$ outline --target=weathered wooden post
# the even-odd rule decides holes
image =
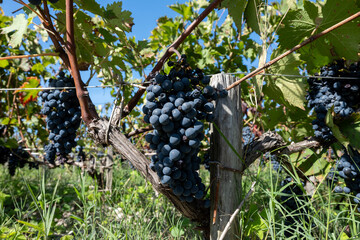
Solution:
[[[240,157],[242,154],[242,122],[241,99],[241,92],[240,87],[236,87],[228,91],[228,97],[224,98],[219,98],[216,102],[215,120],[211,127],[212,134],[211,147],[211,185],[211,209],[210,230],[211,240],[217,240],[220,236],[233,213],[241,201],[241,180],[242,176],[240,173],[243,167],[243,163]],[[225,74],[217,74],[212,77],[210,85],[218,89],[224,89],[235,81],[235,77]],[[238,239],[239,235],[239,230],[235,223],[227,233],[226,239]]]

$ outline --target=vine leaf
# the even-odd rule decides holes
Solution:
[[[131,31],[133,24],[134,26],[133,19],[131,16],[131,12],[126,10],[124,12],[122,9],[122,2],[115,2],[106,6],[105,17],[107,20],[114,28],[117,27],[124,31],[129,32]]]
[[[19,47],[22,42],[23,37],[27,30],[28,24],[27,25],[28,22],[24,14],[20,14],[13,18],[13,21],[10,26],[6,27],[2,29],[2,34],[10,34],[10,40],[9,42],[12,47]]]
[[[351,146],[357,149],[360,149],[360,117],[358,116],[357,115],[355,121],[354,118],[350,118],[338,124],[341,131],[344,136],[349,139],[350,143]]]
[[[282,48],[289,49],[293,47],[299,43],[304,39],[309,36],[310,36],[316,27],[316,20],[315,16],[317,15],[318,11],[316,6],[312,2],[304,1],[304,9],[300,9],[294,10],[289,11],[283,22],[283,27],[278,30],[279,42]]]
[[[359,49],[360,35],[360,29],[359,20],[350,22],[339,28],[331,32],[327,36],[327,38],[334,49],[336,54],[341,57],[344,57],[349,60],[357,60],[358,56]],[[344,19],[352,15],[360,10],[355,4],[355,1],[327,1],[323,8],[323,21],[321,27],[318,29],[321,31],[331,26],[336,22],[339,22]]]
[[[303,9],[290,10],[285,18],[281,27],[278,32],[279,38],[279,45],[282,50],[291,48],[298,44],[305,39],[326,29],[354,14],[360,10],[354,1],[326,1],[324,6],[308,1],[304,1]],[[314,73],[316,69],[336,59],[343,58],[356,61],[358,57],[360,37],[360,21],[357,19],[347,23],[323,37],[309,44],[300,50],[301,58],[307,62],[307,69],[310,73]]]
[[[32,101],[36,101],[39,90],[29,90],[27,91],[17,90],[13,93],[19,93],[19,99],[22,104],[25,105]],[[36,88],[39,86],[40,82],[40,80],[36,77],[28,77],[26,82],[20,87],[21,89],[32,88]]]
[[[252,29],[254,31],[259,35],[260,35],[260,30],[259,21],[258,16],[259,18],[258,9],[258,5],[262,2],[258,0],[249,0],[246,7],[244,14],[244,17],[246,21],[248,27]]]
[[[104,13],[100,6],[95,0],[91,0],[81,1],[77,0],[76,3],[81,9],[85,10],[97,15],[102,16],[104,15]]]
[[[348,148],[349,144],[349,140],[344,136],[340,130],[340,128],[334,123],[333,118],[331,112],[333,112],[333,106],[332,108],[328,110],[325,121],[326,123],[326,125],[328,125],[336,139],[344,146],[347,148]]]
[[[272,81],[281,92],[283,96],[285,101],[291,105],[299,108],[303,110],[305,109],[304,107],[306,91],[306,85],[303,79],[296,78],[283,76],[279,77],[271,77],[271,79],[276,79],[274,80],[270,80],[269,85],[271,81]],[[279,61],[271,67],[270,71],[275,74],[290,75],[300,75],[298,67],[301,62],[298,54],[291,54],[284,58]],[[275,51],[272,57],[275,57],[278,52],[279,51]],[[283,102],[277,102],[280,103],[285,103]]]
[[[242,25],[242,20],[243,14],[247,4],[247,0],[225,0],[224,2],[223,0],[223,5],[227,7],[230,15],[233,19],[239,33],[240,31],[241,33]]]

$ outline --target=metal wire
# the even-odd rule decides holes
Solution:
[[[76,87],[42,87],[40,88],[0,88],[0,91],[24,91],[37,90],[41,91],[50,90],[59,90],[72,89],[76,89]],[[121,84],[117,84],[115,85],[105,85],[87,86],[83,86],[86,88],[107,88],[120,87],[121,85]],[[146,89],[146,87],[139,85],[141,84],[136,84],[123,82],[122,84],[124,85],[130,85],[139,88]],[[146,82],[144,83],[148,83],[150,82]]]
[[[297,75],[279,74],[263,73],[258,74],[256,75],[270,76],[285,77],[302,78],[313,78],[330,79],[334,79],[351,80],[360,80],[360,78],[352,77],[340,77],[322,76],[313,76]],[[226,73],[232,75],[237,75],[242,74],[247,75],[251,73],[249,72],[236,72],[232,73]],[[216,74],[212,74],[210,75],[206,75],[209,76],[218,75]]]
[[[311,76],[299,75],[277,74],[265,73],[257,74],[258,75],[269,76],[282,77],[303,78],[308,78],[329,79],[350,80],[360,80],[360,78],[352,77],[342,77],[320,76]],[[0,91],[24,91],[37,90],[41,91],[48,90],[54,90],[75,89],[75,87],[46,87],[42,88],[0,88]],[[89,86],[85,86],[85,88],[107,88],[120,87],[122,83],[122,85],[130,85],[139,88],[145,89],[147,88],[139,84],[135,84],[126,82],[122,82],[121,84],[111,85],[105,85]],[[250,73],[248,72],[236,72],[232,73],[227,73],[225,74],[236,75],[242,74],[246,75]],[[213,76],[218,74],[210,74],[206,76]],[[144,82],[146,84],[151,82]]]

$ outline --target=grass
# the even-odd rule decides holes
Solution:
[[[195,229],[196,225],[180,215],[167,199],[157,194],[147,182],[143,180],[139,173],[129,168],[127,164],[117,163],[114,168],[113,187],[113,192],[100,191],[96,181],[87,174],[74,167],[65,167],[54,169],[41,168],[38,170],[18,169],[14,177],[9,176],[4,166],[0,166],[0,239],[153,239],[202,239],[201,233]],[[335,194],[324,182],[317,185],[313,194],[308,198],[302,199],[294,196],[299,208],[305,210],[300,214],[298,210],[291,211],[285,207],[280,198],[283,194],[280,183],[288,174],[273,172],[270,166],[266,166],[261,169],[255,163],[245,175],[243,182],[243,195],[247,192],[252,182],[256,180],[256,191],[244,206],[239,216],[238,224],[241,230],[241,234],[237,239],[330,239],[328,240],[360,239],[360,216],[355,205],[351,203],[351,195]],[[285,224],[285,219],[290,216],[298,216],[299,220],[290,226]],[[201,174],[208,184],[208,175],[204,170]],[[301,183],[296,176],[292,176],[295,183],[302,187]],[[285,232],[291,232],[291,237],[285,237]]]
[[[181,216],[164,197],[157,195],[149,184],[145,182],[138,172],[117,164],[114,172],[113,193],[100,191],[95,180],[77,168],[41,169],[37,170],[19,169],[14,177],[10,177],[4,167],[0,167],[0,204],[0,230],[0,239],[201,239],[201,234],[189,220]]]

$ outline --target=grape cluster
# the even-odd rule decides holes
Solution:
[[[255,136],[255,135],[251,130],[249,126],[245,126],[247,127],[243,127],[242,132],[243,143],[243,147],[246,148],[246,146],[247,146],[254,140]]]
[[[315,138],[323,142],[328,143],[334,140],[334,137],[330,128],[326,126],[325,119],[328,110],[332,108],[338,118],[345,118],[349,116],[357,110],[359,106],[360,100],[359,82],[360,78],[360,62],[352,64],[347,68],[344,61],[340,60],[328,66],[323,67],[322,66],[320,76],[327,78],[309,78],[308,81],[310,89],[307,98],[309,108],[314,108],[317,118],[312,122],[314,131]],[[334,78],[330,77],[344,77],[344,79]],[[352,78],[350,79],[345,79],[346,78]]]
[[[2,146],[0,146],[0,164],[4,164],[7,163],[8,171],[11,176],[15,175],[16,168],[23,168],[27,163],[29,166],[29,168],[37,168],[38,166],[37,164],[33,162],[29,162],[28,159],[30,158],[30,154],[26,151],[21,148],[23,147],[20,147],[12,149]]]
[[[269,160],[270,160],[271,164],[272,167],[275,172],[280,173],[282,172],[283,168],[280,162],[277,158],[278,158],[277,155],[273,154],[269,153],[271,152],[266,152],[263,156],[260,161],[260,164],[261,166],[265,166],[266,161]]]
[[[338,186],[334,187],[334,192],[339,193],[344,193],[348,194],[352,193],[355,195],[354,202],[358,205],[360,202],[360,155],[357,151],[353,151],[354,154],[351,156],[347,153],[345,152],[336,163],[336,168],[338,176],[344,179],[345,185],[344,187]],[[358,209],[360,212],[360,205],[359,205]]]
[[[308,201],[308,197],[304,193],[301,187],[299,187],[296,183],[292,182],[292,178],[288,176],[280,183],[281,187],[286,187],[282,190],[282,194],[280,198],[281,203],[290,215],[285,215],[285,226],[296,226],[297,223],[307,222],[309,221],[308,214],[308,206],[303,206],[305,201]],[[293,235],[293,231],[287,229],[285,232],[285,236],[288,238]],[[305,185],[302,181],[303,187]],[[303,218],[306,221],[302,221]]]
[[[44,106],[41,113],[46,115],[47,127],[50,131],[49,138],[52,142],[44,147],[45,153],[45,160],[51,163],[54,163],[56,156],[59,161],[64,162],[68,153],[70,153],[73,147],[77,145],[75,140],[76,136],[76,131],[79,127],[81,122],[81,114],[79,102],[76,96],[76,92],[74,89],[68,90],[48,90],[38,93],[44,103]],[[58,79],[50,79],[49,86],[52,87],[74,87],[74,82],[72,78],[65,77],[65,75],[62,71],[59,75]]]
[[[270,156],[271,160],[271,164],[273,168],[273,170],[279,173],[281,172],[283,168],[281,164],[277,159],[277,156],[276,155],[272,155]]]
[[[182,58],[176,63],[172,62],[168,62],[168,66],[172,67],[168,75],[158,74],[152,80],[152,84],[147,87],[146,103],[143,107],[144,117],[144,121],[151,124],[155,130],[145,136],[146,141],[150,144],[150,148],[156,151],[156,155],[152,156],[151,161],[150,168],[158,173],[162,184],[171,188],[174,194],[178,196],[183,201],[191,202],[195,199],[202,199],[205,194],[205,186],[201,181],[198,171],[200,167],[201,160],[198,156],[200,146],[204,136],[204,125],[203,120],[210,122],[215,118],[212,113],[214,110],[214,104],[210,101],[215,100],[219,97],[227,97],[227,91],[216,91],[213,87],[209,86],[210,78],[204,75],[200,69],[192,70],[186,61],[186,56],[182,54]]]
[[[37,6],[41,4],[42,0],[29,0],[29,3]],[[49,0],[49,2],[53,3],[57,3],[59,1],[57,0]]]

